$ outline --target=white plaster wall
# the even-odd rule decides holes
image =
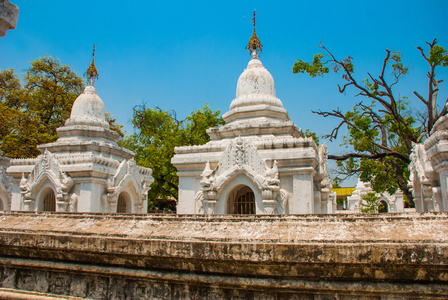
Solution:
[[[313,177],[311,173],[312,172],[306,173],[305,172],[301,174],[293,175],[293,192],[292,199],[293,205],[292,214],[309,214],[314,213],[314,207],[313,203],[314,195],[314,190]]]
[[[19,183],[17,182],[18,183],[13,183],[13,191],[11,199],[11,210],[15,211],[19,211],[22,210],[22,205],[21,200],[22,197],[20,191]]]
[[[196,184],[195,183],[195,176],[180,176],[179,179],[179,196],[178,194],[179,199],[183,199],[183,201],[178,201],[177,208],[177,214],[196,214],[195,203],[195,193],[196,195],[195,188]]]
[[[195,182],[194,195],[195,195],[200,191],[202,187],[200,181],[201,183],[202,177],[196,176],[195,178]],[[196,197],[195,197],[193,202],[194,204],[194,213],[197,214],[201,213],[200,211],[201,207],[200,206],[196,200]]]
[[[442,193],[441,202],[439,205],[440,211],[448,211],[448,166],[444,165],[444,167],[437,170],[439,174],[439,178],[441,187],[441,195]]]
[[[403,195],[397,195],[399,194],[395,195],[395,201],[394,206],[395,212],[404,212],[404,200]]]
[[[313,192],[314,197],[313,202],[314,203],[313,207],[313,213],[314,213],[318,214],[322,212],[323,208],[324,209],[326,208],[321,207],[321,193],[318,189],[317,191],[314,187],[314,194]],[[326,207],[326,202],[325,205]]]
[[[78,212],[106,212],[108,208],[104,207],[101,200],[105,190],[105,185],[96,181],[90,182],[84,182],[80,183],[80,191],[78,201]]]

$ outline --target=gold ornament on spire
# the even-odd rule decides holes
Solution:
[[[245,49],[250,51],[250,55],[254,58],[258,58],[258,57],[260,53],[261,56],[262,48],[263,47],[256,33],[255,26],[255,22],[256,14],[255,9],[253,13],[253,17],[251,20],[253,21],[253,25],[254,27],[252,36],[250,39],[248,44]]]
[[[88,80],[88,85],[93,86],[94,84],[94,82],[99,76],[97,69],[94,62],[95,50],[95,45],[94,43],[93,50],[93,54],[92,61],[90,65],[87,70],[87,71],[84,75]]]

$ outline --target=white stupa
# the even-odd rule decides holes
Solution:
[[[328,213],[333,211],[333,201],[328,201],[330,190],[326,169],[326,146],[317,147],[312,138],[304,138],[301,131],[291,120],[280,99],[276,97],[274,79],[258,58],[262,50],[262,46],[255,32],[255,15],[254,17],[254,31],[247,48],[252,54],[247,67],[238,79],[236,97],[231,103],[229,111],[222,116],[227,125],[211,128],[207,130],[211,140],[206,145],[177,147],[171,163],[178,169],[179,181],[179,195],[177,211],[180,214],[271,214],[275,213],[282,214]]]
[[[140,167],[135,164],[133,152],[118,146],[117,141],[121,135],[111,130],[105,116],[105,107],[94,86],[94,80],[99,76],[93,60],[86,73],[89,82],[83,93],[76,99],[73,105],[70,117],[66,122],[64,126],[57,129],[59,139],[53,143],[39,145],[38,149],[43,153],[36,158],[26,159],[14,159],[10,161],[11,166],[7,170],[8,174],[12,176],[13,192],[11,203],[11,210],[39,211],[92,212],[116,212],[147,213],[147,193],[150,185],[153,181],[151,169]]]

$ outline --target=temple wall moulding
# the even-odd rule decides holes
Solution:
[[[119,199],[119,195],[124,191],[131,195],[132,201],[134,208],[132,212],[146,212],[146,208],[147,194],[153,181],[152,172],[150,169],[137,166],[133,158],[129,160],[123,160],[118,167],[115,175],[107,180],[105,192],[103,199],[111,213],[116,211]]]
[[[22,196],[23,206],[23,210],[34,210],[35,206],[36,196],[43,184],[50,181],[55,191],[55,195],[57,207],[57,211],[67,211],[67,207],[69,203],[69,193],[74,184],[73,179],[60,170],[59,164],[53,153],[46,150],[44,153],[37,158],[37,162],[33,169],[26,179],[23,172],[20,182],[20,188]]]
[[[54,209],[45,204],[43,199],[46,193],[54,193],[55,211],[76,212],[86,211],[99,212],[118,212],[120,194],[123,199],[125,208],[121,212],[143,213],[147,212],[147,193],[153,180],[150,169],[137,166],[133,159],[123,161],[114,168],[115,174],[103,173],[96,171],[98,178],[90,177],[85,178],[85,174],[100,165],[114,167],[110,158],[98,159],[91,155],[74,156],[70,161],[63,155],[61,159],[47,149],[43,154],[37,157],[29,174],[25,176],[26,172],[21,172],[21,179],[16,183],[17,187],[15,210],[36,211]],[[16,164],[13,159],[12,164],[15,169],[10,170],[17,176],[17,169],[29,168],[31,165]],[[64,160],[65,164],[72,172],[62,172],[59,160]],[[104,180],[100,177],[110,176]],[[89,163],[86,167],[85,163]]]
[[[273,214],[276,209],[280,188],[280,181],[278,175],[278,170],[277,161],[274,160],[272,167],[267,166],[266,161],[262,158],[253,144],[238,137],[232,141],[222,155],[217,167],[211,171],[210,162],[207,162],[204,170],[201,175],[202,179],[200,182],[201,188],[196,198],[202,211],[207,214],[214,214],[219,195],[223,187],[238,175],[242,174],[251,180],[259,191],[261,191],[264,214]],[[283,198],[287,198],[284,193]]]

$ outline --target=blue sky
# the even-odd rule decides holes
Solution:
[[[281,99],[292,120],[302,129],[309,129],[321,135],[329,132],[338,122],[312,114],[310,110],[350,109],[361,98],[355,98],[353,89],[339,95],[336,85],[342,82],[338,74],[328,74],[321,78],[310,78],[305,74],[293,75],[291,70],[295,60],[299,58],[308,61],[320,50],[316,47],[320,41],[340,59],[349,55],[354,58],[355,74],[360,80],[366,77],[366,71],[378,74],[386,49],[401,51],[404,63],[410,67],[409,75],[396,87],[401,96],[408,96],[415,108],[421,107],[412,93],[416,89],[423,94],[427,94],[426,64],[416,48],[437,37],[440,46],[448,47],[448,0],[406,1],[158,1],[49,1],[10,0],[20,8],[17,28],[0,39],[0,69],[14,68],[19,74],[29,67],[29,62],[46,54],[59,58],[63,64],[67,64],[79,75],[83,74],[91,61],[92,45],[96,43],[96,63],[100,77],[95,85],[107,108],[129,134],[133,132],[131,121],[133,106],[145,103],[151,107],[158,106],[166,110],[175,109],[180,119],[209,102],[212,109],[225,113],[235,96],[237,79],[248,63],[250,56],[244,49],[252,33],[252,11],[257,10],[257,33],[264,47],[261,60],[273,76],[276,84],[277,97]],[[440,70],[437,78],[446,80],[440,85],[439,101],[441,105],[448,96],[448,70]],[[328,143],[330,154],[340,154],[347,150],[339,147],[339,142]]]

